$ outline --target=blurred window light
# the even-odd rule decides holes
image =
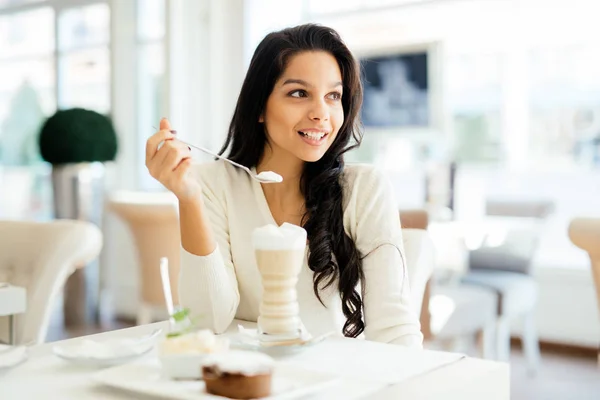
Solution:
[[[137,52],[138,56],[136,89],[137,93],[137,131],[138,151],[137,158],[143,160],[145,156],[144,150],[146,140],[153,132],[151,125],[153,120],[156,125],[162,116],[168,115],[166,101],[168,84],[166,74],[167,59],[166,54],[166,0],[137,0]],[[139,163],[138,182],[139,187],[144,190],[164,190],[163,186],[150,176],[143,163]]]
[[[33,0],[0,0],[0,84],[0,165],[5,174],[19,172],[30,182],[21,195],[15,195],[22,204],[18,215],[23,218],[46,219],[51,217],[51,193],[48,176],[49,170],[41,160],[36,138],[43,120],[53,114],[57,108],[84,107],[108,114],[110,110],[110,9],[107,1],[79,2],[68,0],[43,1]]]
[[[329,0],[325,1],[319,0],[308,0],[307,8],[309,13],[313,15],[334,13],[341,12],[364,11],[364,10],[395,6],[411,5],[429,1],[432,0]]]
[[[110,12],[108,4],[104,3],[100,3],[87,6],[67,9],[59,14],[58,23],[58,31],[59,51],[67,51],[81,48],[108,44],[110,39]]]
[[[531,48],[528,54],[529,84],[527,88],[530,101],[529,116],[530,122],[528,154],[533,163],[541,165],[550,165],[566,167],[600,167],[600,74],[600,41],[584,42],[548,47]]]
[[[503,157],[502,119],[502,69],[503,59],[501,53],[488,52],[484,53],[461,53],[449,54],[446,59],[447,71],[446,87],[449,107],[452,115],[451,127],[455,141],[455,150],[454,156],[457,161],[463,163],[477,163],[494,164],[500,162]]]
[[[143,160],[145,156],[145,143],[147,139],[153,132],[151,121],[159,121],[163,116],[167,115],[165,102],[167,87],[165,72],[166,63],[165,50],[163,41],[159,41],[146,44],[141,44],[138,49],[139,59],[137,82],[137,94],[138,104],[137,111],[138,141],[138,158]],[[143,163],[140,163],[140,186],[144,189],[160,189],[163,187],[156,180],[149,175]]]
[[[309,13],[314,14],[321,14],[337,12],[356,10],[362,6],[363,0],[331,0],[327,1],[317,0],[308,0],[308,7]]]
[[[54,10],[48,6],[35,9],[4,14],[0,18],[0,100],[0,165],[12,167],[25,167],[37,164],[40,160],[37,148],[37,137],[38,129],[44,118],[56,109],[54,55]]]
[[[108,47],[104,47],[83,50],[68,53],[60,57],[59,64],[59,108],[81,107],[107,114],[110,110],[110,59]]]
[[[33,3],[45,1],[46,0],[0,0],[0,8],[19,6],[28,4]]]
[[[165,37],[166,29],[166,7],[165,0],[137,0],[137,35],[139,40],[160,40]]]
[[[40,57],[23,61],[16,61],[8,63],[0,63],[0,106],[0,123],[13,112],[25,112],[30,107],[39,108],[47,115],[53,112],[56,107],[55,92],[55,76],[54,63],[52,57]],[[30,89],[34,93],[28,94],[23,98],[18,94],[28,92]],[[0,127],[0,137],[3,133]]]
[[[32,10],[0,15],[0,57],[0,61],[13,59],[23,57],[41,55],[50,55],[55,51],[54,28],[54,12],[52,8],[48,7],[43,7]]]

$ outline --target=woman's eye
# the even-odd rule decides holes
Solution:
[[[298,98],[307,97],[307,94],[305,90],[296,90],[289,93],[290,98],[291,97],[295,97]]]
[[[333,92],[335,93],[331,93],[328,95],[330,99],[335,100],[340,100],[342,98],[342,94],[338,92]]]

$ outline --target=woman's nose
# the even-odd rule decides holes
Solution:
[[[309,119],[316,121],[327,121],[329,118],[329,109],[327,105],[324,100],[316,100],[313,105],[309,113]]]

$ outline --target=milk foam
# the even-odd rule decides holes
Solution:
[[[306,245],[307,232],[303,228],[289,223],[285,223],[278,227],[272,224],[257,228],[253,231],[252,238],[252,242],[255,249],[260,250],[291,250],[304,249]]]

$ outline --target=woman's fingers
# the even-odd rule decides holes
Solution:
[[[192,164],[192,159],[190,158],[184,158],[175,169],[174,172],[175,175],[178,180],[182,180],[185,175],[189,170]]]
[[[171,130],[171,126],[169,120],[166,118],[162,118],[160,121],[159,129],[162,130]]]
[[[162,161],[161,165],[161,169],[168,171],[174,171],[175,169],[184,158],[188,158],[190,156],[190,152],[187,146],[182,143],[176,140],[172,140],[164,144],[168,152]]]
[[[200,185],[187,177],[186,176],[192,164],[191,157],[191,149],[186,145],[176,139],[175,132],[171,128],[169,121],[163,118],[160,122],[160,130],[147,140],[146,145],[146,164],[151,176],[157,180],[164,186],[175,194],[178,198],[196,196],[199,191]]]
[[[148,164],[156,155],[159,150],[159,145],[160,143],[174,138],[176,136],[169,130],[160,130],[148,139],[146,143],[146,164]]]

